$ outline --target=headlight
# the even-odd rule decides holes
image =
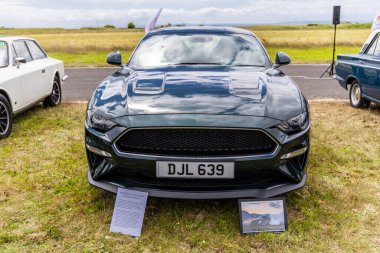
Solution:
[[[283,131],[283,132],[290,133],[304,130],[308,127],[309,123],[309,119],[307,111],[287,121],[284,121],[277,125],[276,127]]]
[[[117,125],[113,122],[89,110],[88,109],[87,114],[86,123],[88,127],[96,129],[103,131],[108,131]]]

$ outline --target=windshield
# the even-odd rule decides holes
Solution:
[[[0,41],[0,68],[8,66],[8,50],[7,43],[2,41]]]
[[[157,35],[146,38],[137,49],[130,62],[129,67],[134,68],[138,68],[155,67],[173,65],[191,65],[195,64],[204,65],[218,65],[241,66],[247,66],[270,67],[268,59],[261,45],[254,36],[244,35],[199,34],[181,35],[177,34],[175,35]]]

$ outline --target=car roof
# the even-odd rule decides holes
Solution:
[[[32,38],[25,37],[13,36],[1,36],[0,34],[0,40],[8,42],[11,42],[17,40],[35,40]]]
[[[244,29],[232,27],[228,27],[206,26],[178,26],[176,27],[169,27],[161,28],[156,30],[152,30],[149,34],[168,34],[189,33],[207,33],[214,34],[212,33],[231,34],[237,34],[254,35],[251,31]]]

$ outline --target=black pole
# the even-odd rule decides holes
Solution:
[[[334,75],[335,60],[336,46],[336,38],[337,28],[337,24],[335,24],[334,29],[334,38],[333,51],[332,66],[330,70],[330,76]]]
[[[333,51],[332,62],[325,71],[320,77],[321,79],[325,74],[329,74],[329,76],[333,76],[334,75],[335,65],[336,44],[337,25],[340,24],[340,14],[341,6],[334,6],[333,16],[334,32]]]

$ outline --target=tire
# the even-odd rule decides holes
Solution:
[[[2,139],[7,138],[10,134],[12,130],[13,116],[12,110],[8,100],[2,95],[0,93],[0,139]]]
[[[369,106],[370,104],[370,102],[366,100],[362,97],[362,91],[360,86],[357,81],[354,81],[351,85],[349,95],[350,103],[352,107],[357,108],[365,108]]]
[[[57,76],[55,76],[53,84],[53,86],[51,94],[46,98],[44,102],[44,106],[49,107],[54,107],[60,104],[62,99],[62,93],[60,84],[59,79]]]

